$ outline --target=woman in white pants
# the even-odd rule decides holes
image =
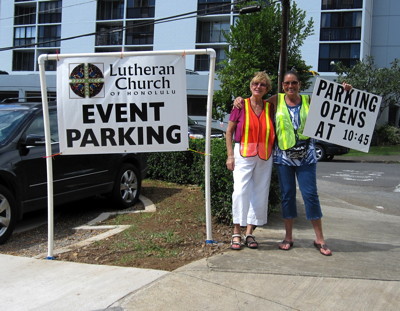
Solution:
[[[240,250],[242,246],[241,227],[247,227],[243,243],[250,248],[258,248],[258,244],[253,234],[255,226],[261,226],[267,223],[268,199],[273,161],[271,156],[275,137],[273,122],[273,110],[270,104],[262,99],[271,88],[271,80],[265,72],[256,72],[250,84],[251,97],[247,98],[242,108],[235,108],[231,110],[226,136],[227,158],[226,164],[228,169],[233,171],[234,185],[234,191],[232,197],[232,207],[233,231],[231,243],[231,249]]]

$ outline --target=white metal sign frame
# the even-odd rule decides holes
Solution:
[[[209,55],[210,59],[208,86],[206,126],[205,155],[205,198],[206,220],[206,243],[211,244],[214,242],[212,238],[211,198],[210,191],[210,167],[211,141],[212,105],[214,88],[216,53],[214,49],[195,49],[191,50],[173,50],[157,51],[135,52],[90,53],[64,54],[41,54],[38,59],[40,78],[43,112],[45,135],[47,178],[48,208],[48,252],[47,259],[54,259],[54,209],[53,186],[53,172],[52,161],[51,138],[48,105],[47,87],[45,73],[45,62],[51,60],[58,60],[62,58],[83,57],[97,57],[101,56],[120,57],[155,55]]]

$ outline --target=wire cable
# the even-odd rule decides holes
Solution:
[[[151,21],[147,20],[141,23],[138,23],[134,25],[126,26],[117,29],[113,29],[108,31],[102,31],[101,34],[107,34],[112,33],[119,32],[133,28],[146,26],[150,25],[181,20],[196,17],[210,15],[206,13],[211,9],[207,8],[206,9],[198,10],[166,17],[152,20]],[[43,45],[80,38],[96,35],[101,33],[97,31],[90,33],[84,34],[63,38],[34,43],[23,45],[0,48],[0,52],[3,51],[19,49],[36,46]],[[221,9],[227,6],[242,4],[250,1],[246,0],[240,0],[233,3],[230,2],[213,7],[212,9]],[[52,48],[56,48],[58,47],[49,46]],[[187,16],[192,15],[194,16]]]

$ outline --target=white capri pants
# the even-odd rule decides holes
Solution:
[[[232,197],[232,210],[233,224],[240,224],[240,226],[246,226],[249,224],[259,226],[261,226],[267,223],[268,209],[268,200],[273,161],[272,155],[267,161],[261,159],[257,156],[251,157],[242,157],[240,154],[240,144],[236,143],[234,147],[235,166],[233,171],[234,185],[234,189]]]

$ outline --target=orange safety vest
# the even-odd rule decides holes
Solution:
[[[275,136],[274,126],[270,114],[270,104],[264,100],[264,109],[260,116],[256,115],[251,107],[250,100],[251,99],[247,98],[244,105],[244,119],[242,131],[242,135],[240,149],[240,154],[244,157],[252,157],[257,155],[264,160],[268,160],[272,153]]]

